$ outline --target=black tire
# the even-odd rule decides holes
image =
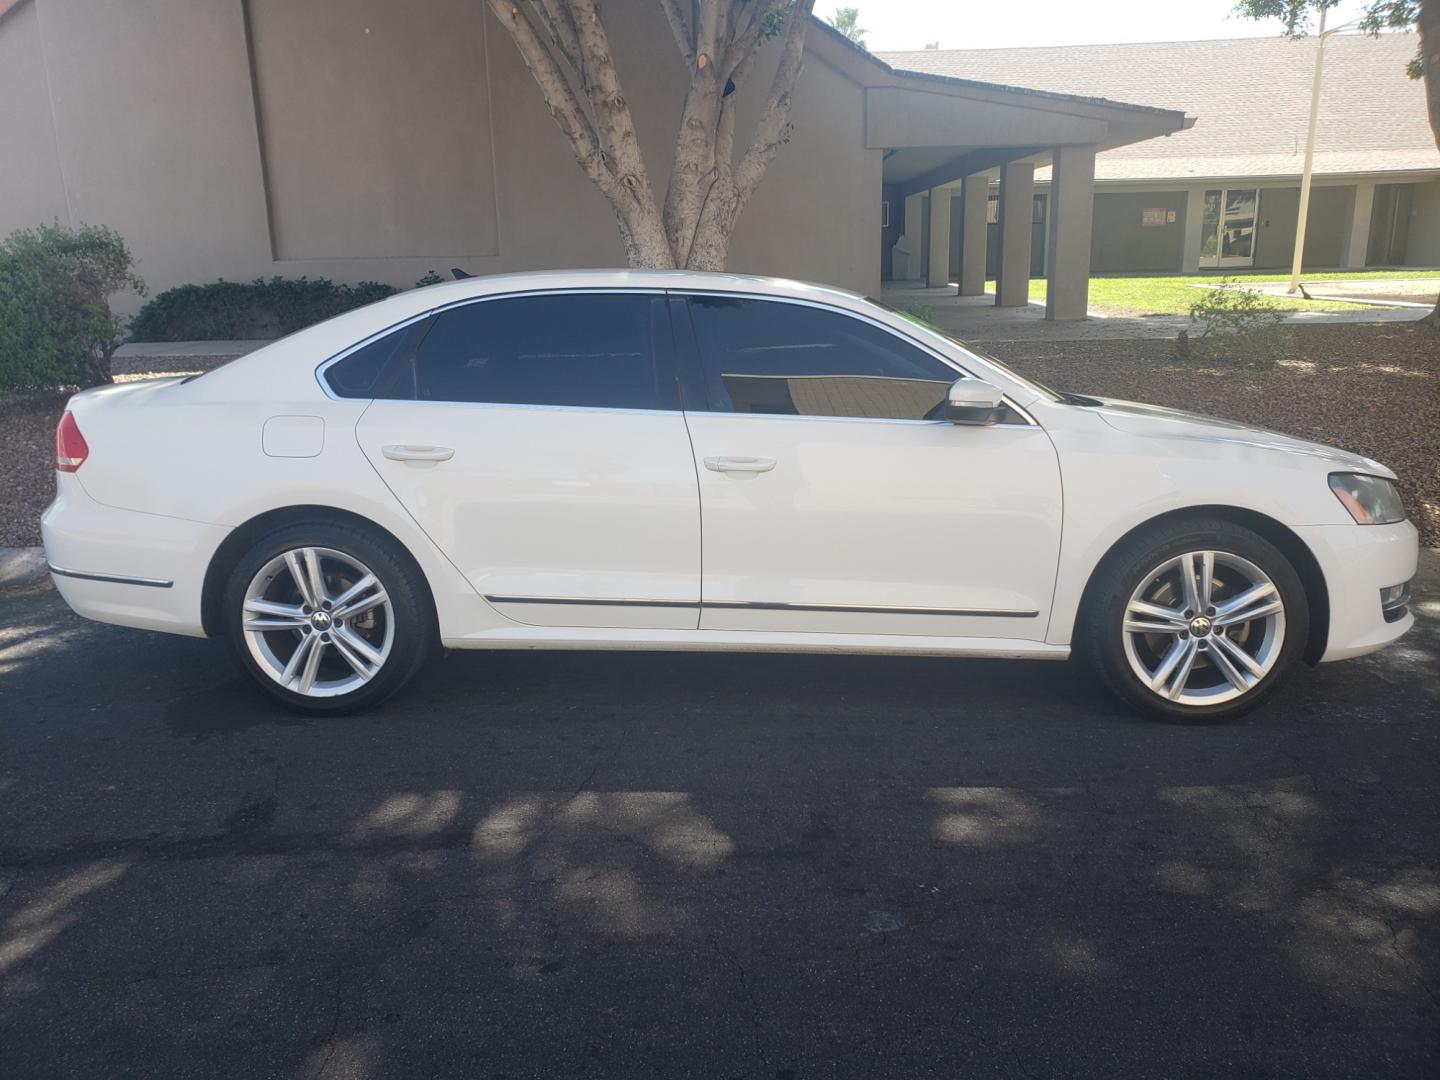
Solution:
[[[332,716],[349,714],[374,706],[404,687],[433,653],[438,637],[433,606],[425,581],[411,559],[390,539],[379,532],[337,522],[320,521],[286,526],[255,543],[236,563],[226,583],[221,606],[224,634],[238,665],[265,695],[294,711],[311,715]],[[389,601],[383,616],[394,623],[388,654],[368,681],[354,689],[325,697],[308,696],[279,684],[256,657],[243,627],[246,593],[253,579],[285,552],[306,548],[329,549],[356,561],[377,578]],[[286,635],[277,633],[283,649]]]
[[[1103,561],[1088,586],[1075,638],[1076,651],[1092,668],[1104,684],[1123,701],[1150,717],[1173,722],[1206,723],[1230,720],[1256,709],[1281,686],[1305,651],[1310,622],[1308,598],[1298,573],[1283,553],[1261,535],[1222,518],[1198,517],[1167,520],[1122,542]],[[1239,696],[1217,704],[1187,704],[1167,699],[1140,679],[1127,657],[1124,624],[1131,597],[1165,561],[1197,550],[1235,555],[1259,568],[1273,583],[1284,606],[1284,624],[1275,661],[1267,673]]]

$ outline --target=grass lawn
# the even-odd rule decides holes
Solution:
[[[1090,308],[1103,314],[1135,316],[1154,315],[1186,315],[1200,294],[1195,285],[1215,285],[1225,277],[1232,277],[1243,282],[1288,282],[1289,273],[1223,274],[1210,273],[1205,275],[1104,277],[1092,278],[1090,284]],[[1331,271],[1303,274],[1302,282],[1345,280],[1395,280],[1413,278],[1440,277],[1440,270],[1388,271]],[[1293,298],[1281,296],[1268,298],[1275,307],[1285,310],[1308,311],[1354,311],[1366,306],[1328,301],[1308,301],[1300,297]],[[1041,301],[1045,299],[1047,282],[1041,277],[1030,282],[1030,298]],[[986,286],[993,291],[995,282],[989,281]]]

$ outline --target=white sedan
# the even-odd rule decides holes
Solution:
[[[204,375],[115,385],[75,395],[57,430],[58,494],[42,523],[54,583],[79,615],[123,625],[226,640],[243,670],[269,696],[307,713],[342,713],[374,704],[403,686],[436,648],[738,650],[1062,659],[1079,652],[1122,699],[1157,716],[1181,719],[1231,717],[1268,697],[1298,660],[1329,661],[1370,653],[1405,634],[1418,546],[1388,468],[1363,457],[1219,420],[1144,405],[1058,394],[859,295],[804,283],[731,275],[615,270],[480,277],[404,293],[307,329]]]

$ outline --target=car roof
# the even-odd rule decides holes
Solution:
[[[598,268],[575,270],[547,270],[475,276],[415,290],[409,295],[423,295],[429,305],[437,306],[479,296],[558,289],[626,288],[757,293],[834,302],[864,300],[862,295],[833,286],[769,276],[721,272],[624,268]]]

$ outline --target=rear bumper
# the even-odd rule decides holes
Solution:
[[[58,495],[42,517],[42,539],[56,589],[78,615],[102,622],[202,637],[201,599],[206,570],[213,554],[229,530],[223,526],[209,525],[165,516],[117,509],[94,502],[73,475],[57,474]]]
[[[1414,625],[1414,614],[1388,618],[1381,604],[1380,590],[1408,582],[1415,577],[1418,564],[1418,532],[1409,521],[1385,526],[1344,525],[1299,527],[1294,530],[1315,555],[1327,584],[1330,608],[1329,636],[1320,662],[1350,658],[1373,652],[1398,639]]]

